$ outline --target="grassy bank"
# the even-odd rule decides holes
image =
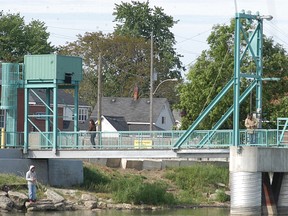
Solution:
[[[220,167],[209,164],[198,164],[190,167],[174,168],[164,170],[150,171],[139,171],[133,170],[113,169],[88,163],[84,163],[84,181],[82,185],[75,186],[75,189],[96,193],[98,197],[108,199],[112,198],[115,202],[137,204],[164,205],[192,205],[220,203],[229,201],[229,197],[224,193],[228,188],[229,174],[228,167]],[[23,177],[19,177],[12,175],[0,174],[0,184],[1,188],[9,182],[13,182],[13,190],[17,190],[24,193],[27,193],[26,181]],[[39,183],[37,195],[40,199],[44,196],[45,187]]]
[[[221,167],[209,164],[200,164],[189,167],[175,168],[162,171],[148,171],[154,173],[152,178],[144,172],[124,172],[118,169],[110,169],[86,164],[84,167],[84,182],[81,188],[86,190],[93,191],[97,193],[104,193],[109,195],[114,201],[121,202],[139,204],[143,203],[155,205],[164,204],[170,205],[177,204],[210,204],[216,202],[224,202],[229,201],[229,197],[224,192],[228,189],[229,177],[229,172],[228,167]]]

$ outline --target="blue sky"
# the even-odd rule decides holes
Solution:
[[[243,8],[246,11],[250,10],[254,15],[258,10],[261,15],[271,14],[274,18],[272,21],[264,23],[264,34],[271,36],[288,50],[288,42],[286,42],[288,37],[288,15],[287,11],[288,1],[282,0],[184,0],[150,0],[150,6],[154,6],[162,7],[165,13],[174,17],[174,19],[179,21],[171,31],[174,33],[177,42],[176,47],[178,53],[183,55],[182,62],[187,66],[193,63],[201,51],[208,48],[206,40],[215,24],[229,24],[231,18],[235,17],[236,8],[239,13]],[[112,32],[115,25],[112,14],[116,4],[120,4],[121,0],[1,0],[1,8],[4,12],[15,13],[19,12],[25,19],[27,23],[34,19],[42,20],[46,25],[50,34],[50,40],[53,45],[64,45],[67,41],[70,42],[77,39],[76,35],[87,32],[100,31],[104,33],[108,33]],[[122,0],[124,2],[129,2],[131,1]]]

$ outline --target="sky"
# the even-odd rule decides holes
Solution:
[[[218,24],[225,24],[229,25],[231,19],[235,18],[235,13],[243,10],[250,11],[254,14],[258,12],[262,15],[273,15],[273,21],[264,21],[264,34],[273,37],[274,41],[282,44],[285,49],[288,50],[288,15],[287,11],[288,5],[288,1],[282,0],[150,0],[149,7],[162,7],[167,15],[171,15],[174,19],[179,21],[171,30],[174,34],[176,41],[176,52],[184,56],[181,60],[184,66],[188,67],[193,64],[202,51],[208,48],[206,40],[214,26]],[[39,20],[44,22],[50,35],[49,41],[56,46],[77,40],[77,35],[82,35],[86,32],[98,32],[109,33],[113,32],[115,25],[113,13],[116,4],[121,4],[121,2],[132,2],[125,0],[27,0],[1,0],[1,9],[5,13],[20,13],[24,18],[27,25],[32,20]],[[138,1],[143,2],[143,0]]]

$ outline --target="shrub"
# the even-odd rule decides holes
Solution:
[[[113,194],[113,198],[115,201],[124,203],[145,204],[157,205],[164,204],[172,204],[176,202],[172,194],[166,192],[167,186],[163,182],[147,183],[143,182],[143,179],[137,176],[131,176],[127,178],[115,181],[112,183],[113,185],[112,187],[115,192]]]
[[[92,166],[87,166],[87,165],[83,167],[84,179],[83,183],[81,186],[81,188],[91,191],[96,192],[104,192],[102,193],[108,192],[110,191],[109,186],[110,181],[111,183],[111,179],[97,168]]]
[[[171,169],[166,173],[165,177],[173,181],[176,185],[182,189],[182,192],[179,198],[180,202],[187,203],[199,204],[205,202],[209,202],[209,195],[213,193],[218,188],[217,183],[223,183],[228,186],[229,176],[229,172],[228,168],[215,166],[210,164],[199,164],[189,167],[183,167]]]
[[[221,202],[226,202],[230,200],[230,196],[225,193],[225,191],[221,190],[217,190],[216,193],[216,201]]]

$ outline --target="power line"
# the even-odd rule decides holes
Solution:
[[[89,31],[93,32],[96,30],[94,29],[90,29],[74,28],[63,27],[55,26],[46,26],[50,28],[61,29],[66,30],[81,31],[85,31],[85,32]],[[111,32],[115,30],[111,29],[105,29],[107,30],[100,29],[102,30],[98,30],[96,31],[107,32]]]
[[[268,25],[276,31],[268,30],[271,34],[274,37],[272,38],[276,38],[287,46],[288,46],[288,44],[284,38],[284,40],[280,37],[276,35],[278,34],[275,34],[275,31],[281,34],[283,37],[288,38],[288,34],[281,29],[274,23],[267,22]]]

